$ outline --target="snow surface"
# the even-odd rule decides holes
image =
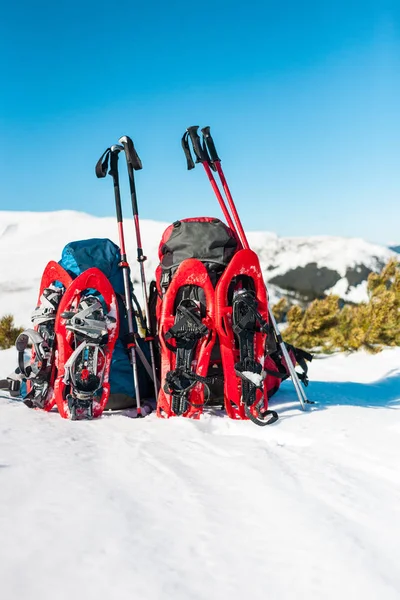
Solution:
[[[6,600],[214,600],[298,600],[397,600],[400,596],[399,544],[400,536],[400,347],[372,356],[361,353],[317,359],[311,365],[308,395],[319,403],[305,414],[299,410],[291,383],[285,382],[272,406],[281,414],[278,423],[265,428],[208,414],[197,422],[178,418],[160,421],[154,414],[140,421],[113,414],[92,422],[70,422],[55,415],[27,409],[21,402],[0,397],[0,596]],[[0,352],[0,377],[14,368],[15,350]]]
[[[243,371],[242,374],[245,379],[247,379],[252,382],[255,386],[260,387],[262,382],[264,378],[263,374],[254,373],[250,371]]]
[[[14,314],[16,323],[26,327],[30,325],[30,315],[36,304],[40,279],[44,268],[49,260],[59,260],[64,246],[72,240],[107,237],[118,243],[117,225],[114,217],[96,217],[83,213],[65,210],[53,212],[24,212],[0,211],[0,316],[9,313]],[[366,300],[366,286],[362,284],[350,289],[345,276],[347,269],[362,264],[373,270],[380,270],[381,265],[397,254],[387,248],[358,239],[324,236],[301,238],[279,238],[276,234],[265,232],[248,232],[250,246],[258,253],[266,281],[290,270],[315,262],[320,266],[336,270],[343,277],[336,285],[341,296],[352,301]],[[169,224],[150,220],[141,220],[141,226],[144,252],[149,259],[144,263],[148,280],[152,279],[158,262],[158,247],[163,232]],[[125,224],[126,245],[134,279],[139,282],[139,271],[136,259],[134,227],[132,219],[126,219]],[[269,285],[270,300],[274,304],[283,294],[276,286]],[[136,294],[141,302],[140,285],[135,285]]]

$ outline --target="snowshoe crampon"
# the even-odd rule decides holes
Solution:
[[[34,328],[26,330],[19,335],[16,341],[16,346],[18,353],[18,377],[26,382],[27,392],[23,402],[30,408],[39,408],[49,412],[55,404],[54,386],[56,375],[55,357],[56,347],[55,322],[60,302],[65,289],[71,284],[73,278],[57,263],[50,260],[45,269],[41,281],[37,307],[34,311],[31,318]],[[31,355],[29,364],[25,364],[24,356],[29,344],[31,347]],[[18,391],[14,393],[10,385],[10,395],[17,395]],[[18,388],[16,381],[12,381],[13,387]]]
[[[58,370],[55,385],[55,399],[60,414],[63,418],[78,419],[89,419],[99,417],[105,408],[110,392],[109,375],[112,353],[118,334],[119,325],[116,295],[109,281],[98,268],[90,268],[77,277],[70,285],[61,300],[55,325],[58,353]]]
[[[203,410],[208,367],[211,353],[216,337],[214,326],[214,290],[205,266],[198,259],[184,259],[178,268],[164,296],[162,306],[159,333],[161,349],[161,376],[162,386],[158,395],[157,414],[162,417],[180,416],[198,418]]]

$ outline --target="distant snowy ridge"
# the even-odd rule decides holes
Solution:
[[[266,281],[270,281],[269,290],[272,303],[288,291],[310,298],[332,291],[347,300],[356,302],[366,299],[366,279],[370,271],[378,271],[393,256],[399,257],[394,251],[382,246],[369,243],[361,239],[325,236],[281,238],[270,232],[248,232],[249,243],[260,258]],[[97,217],[84,213],[66,210],[53,212],[24,212],[0,211],[0,314],[13,313],[18,324],[29,325],[29,318],[36,301],[40,277],[48,260],[59,260],[64,246],[70,241],[91,238],[109,238],[118,244],[116,217]],[[145,264],[148,280],[152,278],[158,262],[158,247],[163,231],[170,224],[151,220],[141,220],[142,237],[144,252],[148,258]],[[136,243],[132,218],[125,220],[125,234],[127,250],[131,263],[134,280],[138,281],[139,272],[136,260]],[[140,299],[140,290],[137,285],[136,289]]]

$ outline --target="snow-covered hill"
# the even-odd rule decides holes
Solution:
[[[205,414],[199,422],[182,419],[158,420],[154,414],[140,421],[119,415],[104,416],[97,422],[66,422],[57,415],[28,410],[21,402],[0,398],[0,589],[3,600],[214,600],[294,600],[397,600],[400,596],[400,573],[398,565],[400,530],[400,484],[399,465],[400,427],[400,347],[372,356],[361,353],[315,360],[311,365],[309,395],[319,403],[306,413],[299,411],[292,386],[285,381],[273,405],[281,413],[279,422],[263,429],[251,424]],[[0,375],[13,370],[15,350],[0,352]]]
[[[295,290],[305,296],[311,297],[330,290],[351,301],[359,301],[366,296],[365,280],[370,270],[378,270],[395,253],[387,248],[360,240],[325,236],[302,238],[280,238],[273,233],[261,232],[249,232],[249,242],[260,257],[266,280],[271,282],[269,289],[272,301],[285,290]],[[0,314],[13,313],[18,324],[29,325],[30,314],[36,302],[39,282],[44,267],[49,260],[59,260],[62,249],[69,241],[94,237],[107,237],[118,243],[116,221],[114,217],[100,218],[72,211],[45,212],[0,212]],[[168,224],[149,220],[141,220],[144,251],[148,257],[146,267],[149,279],[153,276],[158,260],[157,251],[162,232]],[[138,278],[139,274],[136,260],[133,223],[130,219],[125,222],[126,241],[134,278]]]

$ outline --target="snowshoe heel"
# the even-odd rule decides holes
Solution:
[[[91,398],[83,399],[78,398],[67,394],[67,400],[70,417],[71,420],[84,420],[82,419],[93,420],[93,401]]]

